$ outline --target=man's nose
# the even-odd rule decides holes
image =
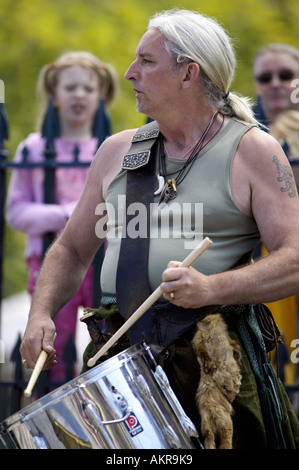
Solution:
[[[126,80],[132,80],[136,78],[137,71],[136,66],[136,61],[134,61],[129,67],[126,72],[124,76]]]

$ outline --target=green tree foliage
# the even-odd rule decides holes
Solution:
[[[52,62],[61,53],[70,50],[87,50],[99,56],[102,61],[111,63],[116,69],[120,78],[120,96],[111,110],[113,131],[117,132],[125,128],[136,127],[144,123],[144,117],[137,113],[131,86],[123,77],[128,65],[134,60],[136,47],[146,27],[148,18],[158,11],[176,7],[199,11],[220,21],[234,41],[238,64],[233,89],[246,96],[255,97],[251,68],[255,52],[258,48],[270,42],[286,42],[299,48],[299,36],[298,32],[299,16],[298,0],[200,0],[182,0],[177,3],[171,0],[90,0],[1,0],[0,17],[0,78],[5,82],[5,107],[9,118],[10,136],[7,146],[12,159],[19,142],[35,129],[38,115],[38,103],[36,97],[36,82],[39,71],[44,64]],[[24,266],[23,254],[25,237],[7,227],[5,240],[4,287],[4,296],[26,288],[26,272]]]

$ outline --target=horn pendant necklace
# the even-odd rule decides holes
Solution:
[[[207,127],[194,147],[185,154],[182,160],[190,153],[190,155],[181,169],[180,170],[168,176],[171,176],[177,172],[177,176],[174,178],[170,178],[165,182],[167,176],[166,173],[165,154],[169,156],[165,143],[163,143],[162,138],[159,142],[160,147],[159,152],[159,174],[158,176],[159,186],[158,190],[154,193],[155,195],[160,194],[159,205],[161,209],[171,200],[175,199],[177,195],[177,186],[186,178],[198,156],[199,152],[207,145],[211,142],[211,141],[218,133],[222,127],[224,120],[224,115],[221,125],[213,136],[204,145],[204,141],[214,122],[219,112],[216,112],[212,117]]]

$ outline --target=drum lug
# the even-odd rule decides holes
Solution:
[[[98,411],[95,405],[91,402],[86,401],[82,403],[83,409],[83,410],[86,414],[90,420],[96,422],[99,426],[106,425],[104,426],[109,425],[122,423],[124,421],[129,418],[129,417],[132,412],[132,410],[128,408],[127,409],[124,414],[121,418],[112,420],[104,421],[99,417]]]
[[[169,404],[178,418],[187,435],[194,438],[198,439],[198,433],[192,421],[188,418],[186,414],[173,391],[170,387],[168,379],[163,369],[160,365],[157,365],[155,372],[154,370],[154,375]]]
[[[115,393],[115,397],[119,408],[123,413],[122,417],[117,419],[105,421],[102,420],[98,412],[98,410],[94,403],[85,399],[83,395],[82,396],[83,399],[82,404],[83,410],[91,421],[96,422],[96,424],[101,426],[105,425],[119,424],[128,419],[132,412],[132,409],[128,407],[128,405],[124,397],[115,389],[112,389],[113,393]]]

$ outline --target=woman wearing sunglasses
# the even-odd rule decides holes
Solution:
[[[267,125],[271,125],[281,113],[287,110],[295,110],[299,111],[299,105],[294,98],[296,96],[294,85],[296,85],[295,79],[299,79],[299,51],[293,47],[286,44],[279,44],[271,44],[259,50],[256,55],[253,68],[253,73],[258,95],[265,115]]]

